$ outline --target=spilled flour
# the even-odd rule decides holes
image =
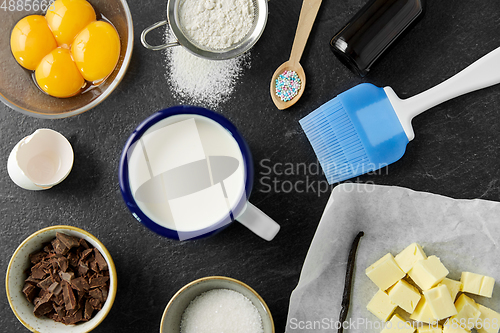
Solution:
[[[193,55],[186,50],[182,46],[178,46],[167,49],[166,54],[166,63],[167,71],[166,75],[173,94],[181,103],[205,107],[213,109],[217,109],[220,104],[229,100],[239,79],[242,75],[245,69],[250,68],[250,56],[249,52],[235,58],[227,60],[207,60]],[[175,38],[169,29],[167,29],[166,36],[167,41],[174,42]]]

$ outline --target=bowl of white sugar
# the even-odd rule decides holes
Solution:
[[[160,326],[160,333],[218,333],[222,332],[243,333],[274,333],[275,331],[273,319],[268,307],[262,298],[249,286],[235,279],[219,276],[212,276],[196,280],[181,288],[172,298],[165,309]]]

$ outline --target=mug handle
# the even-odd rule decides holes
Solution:
[[[148,33],[155,29],[164,25],[168,24],[168,20],[163,20],[165,21],[160,21],[150,26],[142,31],[141,36],[141,42],[145,48],[156,51],[175,46],[179,46],[181,44],[177,41],[172,43],[168,43],[160,45],[155,46],[150,44],[146,41],[146,37]]]
[[[280,229],[280,225],[263,212],[258,208],[249,202],[247,202],[246,206],[240,215],[235,219],[249,229],[257,235],[266,240],[271,241],[276,235]]]

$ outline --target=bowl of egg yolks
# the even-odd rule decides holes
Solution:
[[[28,8],[0,11],[0,37],[0,100],[10,108],[25,114],[41,118],[64,118],[82,113],[96,106],[110,95],[123,78],[130,62],[133,45],[133,27],[131,14],[126,0],[58,0],[49,2],[45,0],[37,3],[46,6],[46,11],[27,11]]]

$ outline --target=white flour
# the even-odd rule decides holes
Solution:
[[[166,54],[166,63],[167,71],[166,75],[170,85],[172,93],[181,103],[217,109],[220,104],[227,101],[230,97],[239,78],[243,73],[244,69],[250,68],[250,56],[249,52],[235,58],[227,60],[207,60],[193,55],[180,46],[167,49]],[[174,42],[175,38],[168,28],[166,35],[167,41]]]
[[[255,13],[252,0],[181,0],[179,4],[179,16],[181,28],[188,39],[200,46],[218,50],[227,48],[239,42],[245,37],[252,27]]]

